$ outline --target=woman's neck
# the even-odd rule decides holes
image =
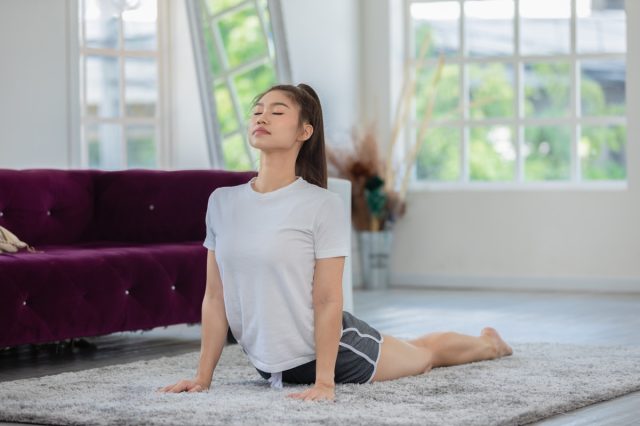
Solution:
[[[252,186],[255,191],[263,193],[274,191],[292,183],[299,177],[294,174],[288,173],[269,174],[269,173],[261,171],[252,183]]]

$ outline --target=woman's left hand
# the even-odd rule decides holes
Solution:
[[[326,400],[335,401],[335,385],[329,385],[316,383],[313,387],[306,390],[302,392],[289,394],[286,396],[292,398],[301,399],[305,401],[320,400]]]

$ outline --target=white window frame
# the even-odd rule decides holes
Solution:
[[[462,134],[460,161],[461,179],[454,182],[441,182],[418,179],[415,163],[410,171],[410,190],[424,191],[473,190],[515,190],[601,190],[624,191],[628,190],[629,169],[629,155],[628,108],[625,108],[625,117],[578,117],[578,94],[576,88],[580,87],[580,70],[577,66],[577,60],[604,59],[629,61],[626,53],[608,53],[588,54],[576,53],[576,0],[571,0],[570,37],[570,53],[562,55],[521,55],[519,39],[520,28],[519,7],[519,0],[514,0],[513,34],[514,54],[508,55],[474,58],[463,55],[445,58],[445,64],[455,64],[460,66],[459,78],[460,96],[462,115],[460,119],[432,119],[430,126],[444,126],[460,129]],[[566,118],[521,118],[524,107],[523,63],[550,61],[570,62],[572,76],[570,94],[570,115]],[[524,127],[528,125],[556,125],[558,124],[569,125],[571,137],[571,180],[530,182],[524,181],[524,158],[521,154],[524,143]],[[516,166],[516,177],[514,182],[478,182],[469,180],[469,127],[476,125],[495,125],[498,124],[509,126],[515,132]],[[626,167],[626,179],[613,181],[589,181],[581,180],[580,160],[578,153],[579,131],[582,124],[591,125],[624,125],[627,130],[625,145],[627,162]],[[515,69],[514,84],[516,89],[514,99],[514,114],[512,118],[488,119],[479,120],[468,117],[468,87],[467,64],[493,63],[500,62],[510,63]],[[416,61],[413,56],[415,51],[415,44],[412,19],[410,10],[412,4],[433,2],[438,0],[404,0],[404,42],[405,60],[415,66]],[[405,152],[409,152],[415,141],[419,124],[412,112],[404,133]],[[460,24],[458,30],[460,53],[465,51],[465,39],[464,0],[456,0],[460,5]],[[424,67],[435,67],[438,60],[426,58]],[[628,82],[628,72],[625,77]]]
[[[69,154],[70,164],[89,169],[88,147],[84,135],[85,126],[92,124],[117,124],[121,126],[121,154],[123,162],[121,169],[128,169],[127,160],[126,125],[152,125],[155,130],[155,169],[169,168],[169,142],[167,137],[170,133],[169,106],[169,68],[170,70],[168,4],[162,0],[157,0],[156,50],[150,51],[124,49],[123,25],[119,29],[119,45],[117,49],[87,47],[84,43],[85,37],[85,22],[83,14],[83,0],[71,0],[69,4],[69,18],[71,23],[68,32],[70,52],[70,80],[76,84],[69,85],[71,99],[77,99],[77,108],[71,108],[69,125],[72,145]],[[90,55],[111,56],[119,59],[120,99],[120,111],[125,112],[125,58],[155,58],[157,68],[157,97],[154,117],[127,117],[123,116],[114,118],[94,117],[87,117],[85,113],[87,104],[86,99],[86,63],[85,58]]]

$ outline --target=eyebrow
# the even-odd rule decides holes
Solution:
[[[281,105],[286,107],[288,108],[290,107],[286,104],[282,102],[274,102],[269,105]],[[264,106],[264,104],[262,103],[256,103],[256,106]]]

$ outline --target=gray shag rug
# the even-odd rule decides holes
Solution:
[[[498,359],[435,369],[423,375],[367,384],[336,384],[336,402],[288,399],[286,395],[309,386],[284,384],[284,389],[274,389],[258,374],[238,345],[225,346],[209,392],[171,394],[157,393],[156,389],[184,378],[192,378],[198,365],[199,352],[48,376],[0,383],[0,420],[52,424],[131,425],[171,425],[182,424],[205,425],[269,425],[330,424],[511,425],[524,424],[622,395],[640,389],[640,347],[604,347],[548,343],[511,343],[514,355]]]

